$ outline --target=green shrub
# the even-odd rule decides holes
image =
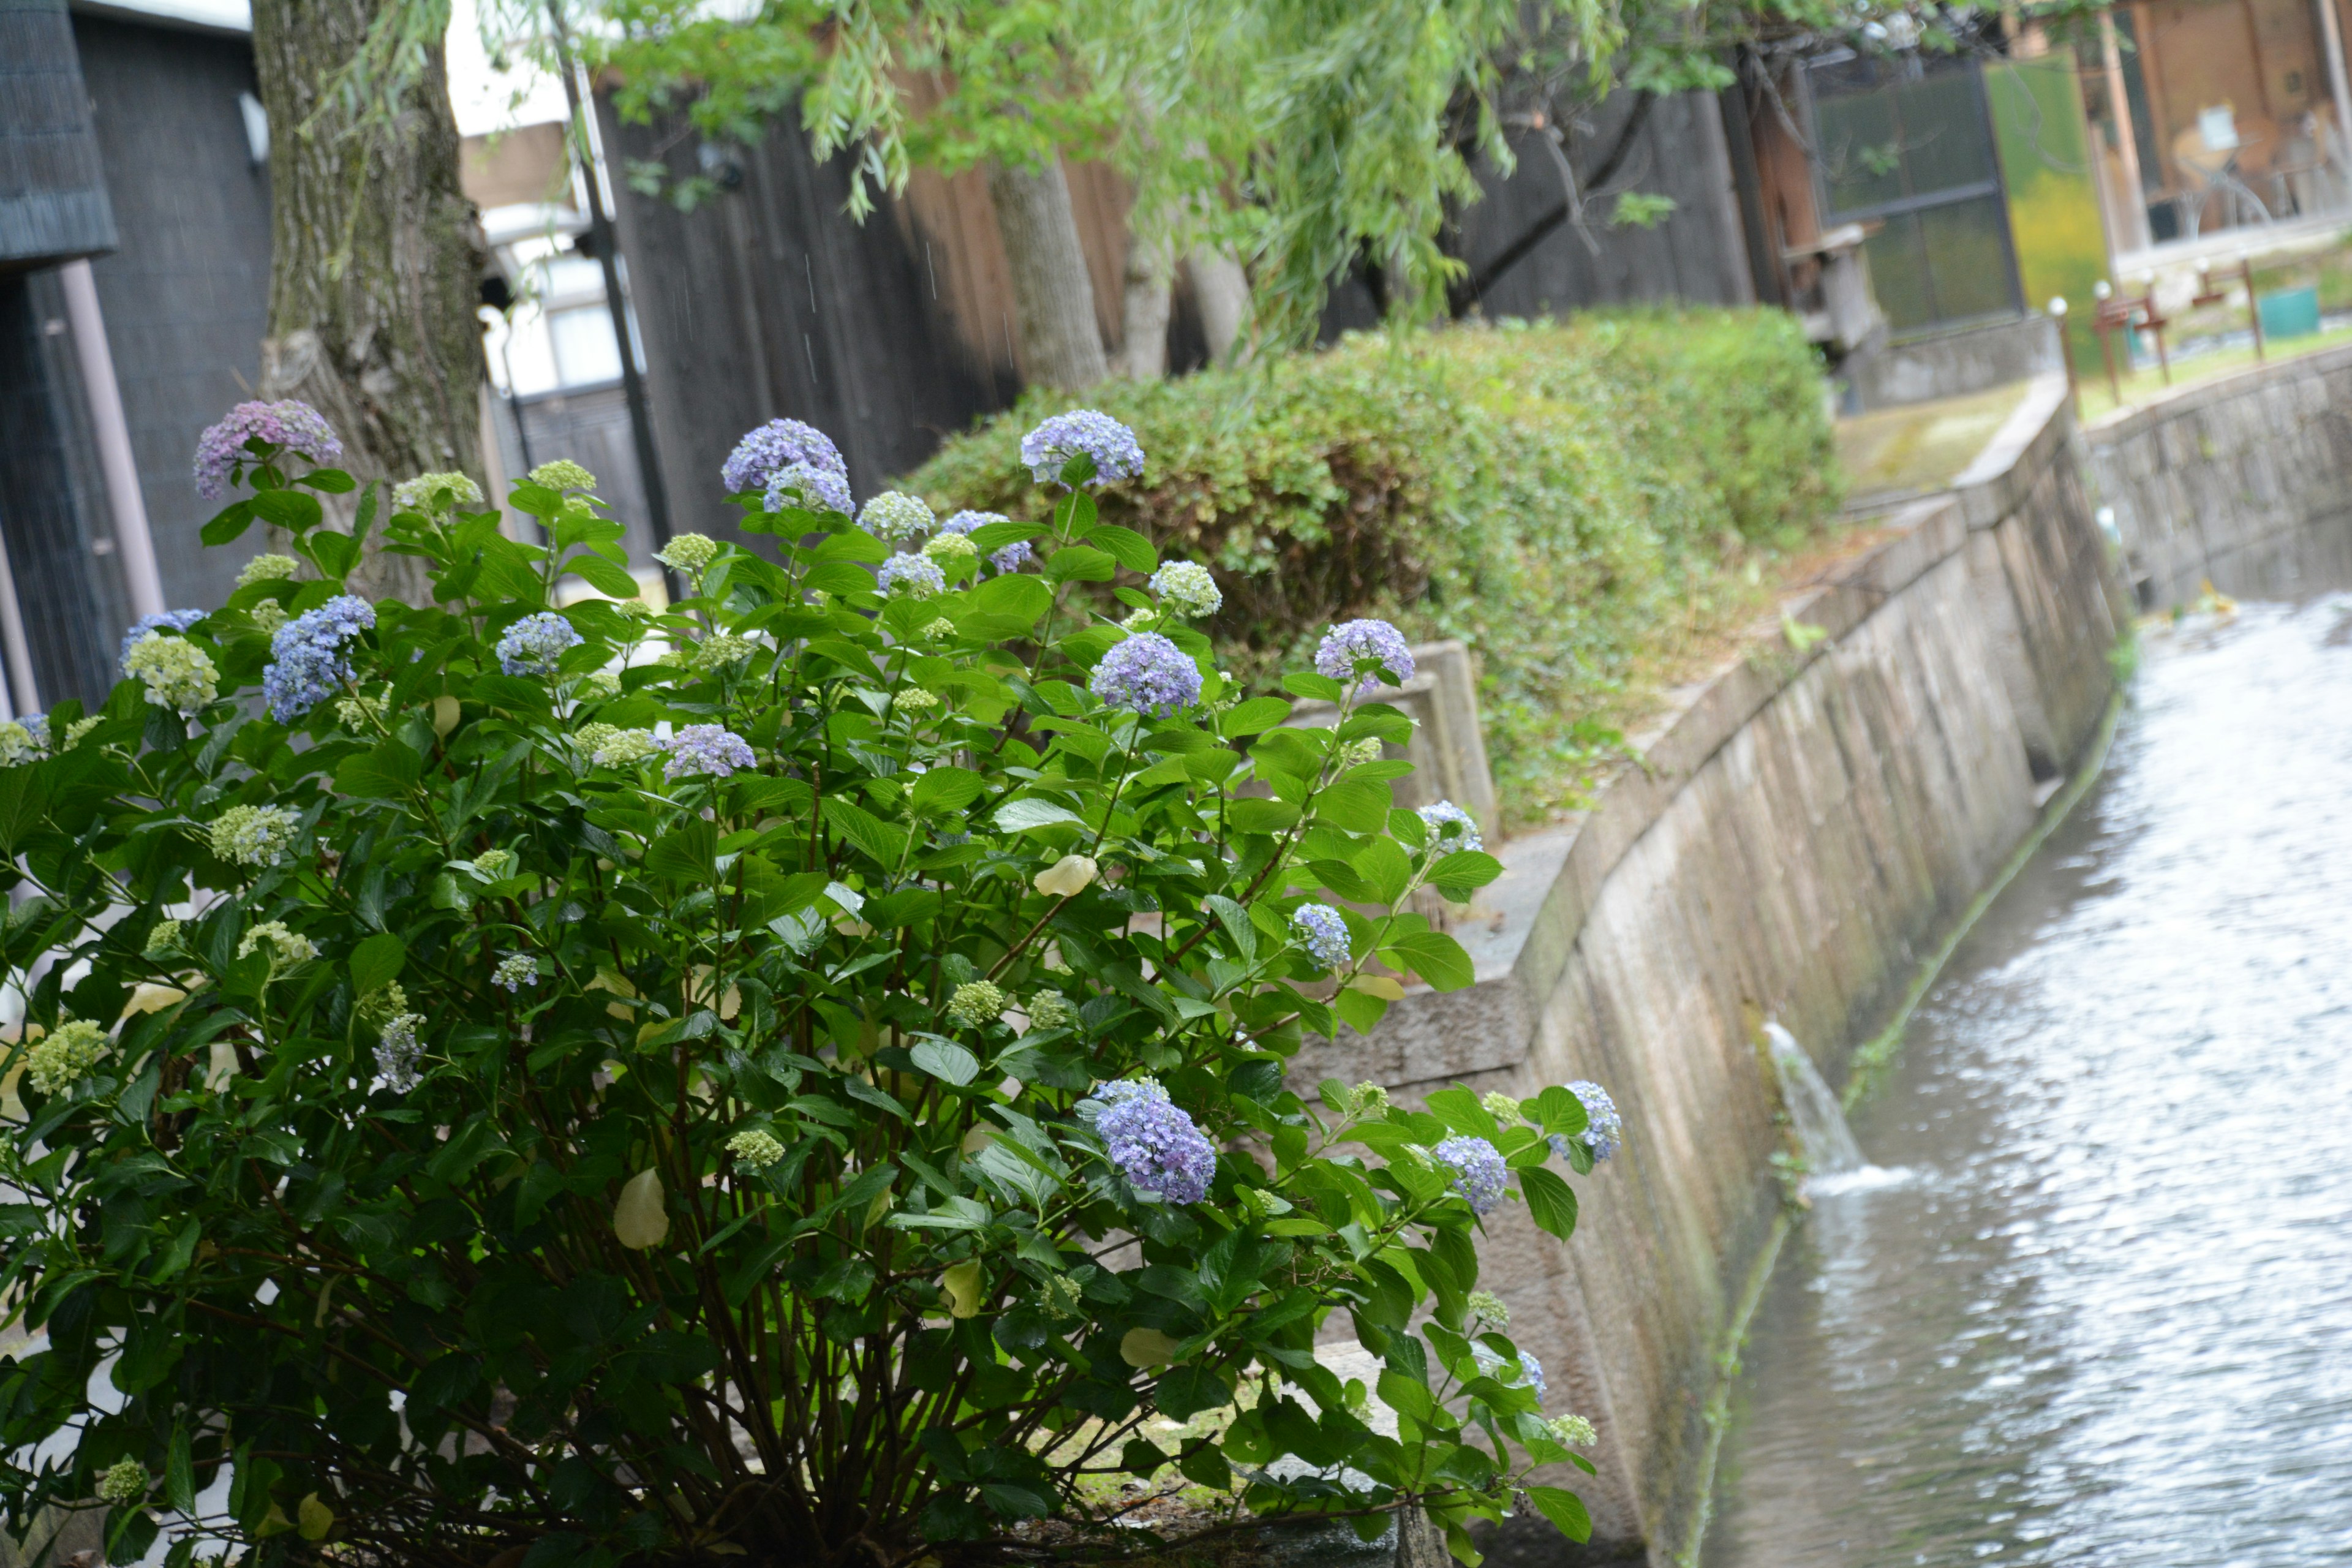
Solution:
[[[1150,633],[1069,614],[1070,584],[1154,564],[1144,540],[1098,520],[1087,491],[928,555],[897,552],[845,518],[738,498],[775,557],[682,534],[662,554],[688,593],[657,615],[635,600],[553,603],[560,576],[630,594],[620,533],[576,464],[546,463],[509,494],[553,550],[512,541],[464,479],[432,475],[359,502],[357,537],[322,521],[349,476],[290,460],[336,445],[313,411],[248,404],[205,438],[215,471],[255,486],[205,530],[216,544],[265,520],[291,538],[216,610],[148,617],[125,641],[125,679],[97,710],[0,722],[0,961],[26,1007],[0,1127],[0,1296],[37,1339],[0,1357],[0,1513],[16,1535],[51,1506],[104,1502],[109,1561],[135,1562],[183,1515],[173,1567],[235,1547],[246,1563],[558,1568],[873,1564],[1031,1555],[1048,1516],[1071,1554],[1129,1550],[1128,1483],[1206,1487],[1251,1512],[1381,1520],[1417,1508],[1467,1557],[1466,1524],[1528,1500],[1580,1537],[1581,1505],[1528,1472],[1571,1462],[1590,1426],[1541,1414],[1542,1378],[1477,1287],[1483,1217],[1507,1201],[1563,1238],[1577,1211],[1565,1177],[1613,1149],[1614,1112],[1591,1084],[1512,1099],[1444,1089],[1412,1111],[1334,1081],[1302,1100],[1285,1075],[1306,1034],[1374,1027],[1407,973],[1450,990],[1473,980],[1463,948],[1407,907],[1424,885],[1459,901],[1501,871],[1443,812],[1391,809],[1398,763],[1355,761],[1354,742],[1401,739],[1412,721],[1364,695],[1378,669],[1410,672],[1394,628],[1364,628],[1286,684],[1343,710],[1337,729],[1281,729],[1285,700],[1234,701],[1170,592]],[[1313,1350],[1325,1322],[1350,1322],[1407,1423],[1393,1438],[1368,1427]],[[431,568],[428,603],[366,602],[346,590],[370,525]],[[768,429],[744,444],[772,468],[824,437]],[[903,544],[929,528],[905,503],[866,510]]]
[[[1679,310],[1614,313],[1402,338],[1351,337],[1331,350],[1250,370],[1100,388],[1099,406],[1135,428],[1153,459],[1144,479],[1106,493],[1104,514],[1213,566],[1227,600],[1212,630],[1222,658],[1247,685],[1263,689],[1337,618],[1381,614],[1416,637],[1462,637],[1481,658],[1483,717],[1507,810],[1526,820],[1569,798],[1643,667],[1748,599],[1736,567],[1801,540],[1835,502],[1831,439],[1812,354],[1793,319],[1779,311]],[[1034,397],[994,425],[952,443],[909,482],[937,500],[1023,515],[1038,504],[1029,475],[1010,458],[1010,434],[1045,408]]]

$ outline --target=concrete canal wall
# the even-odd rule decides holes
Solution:
[[[2205,581],[2235,596],[2292,596],[2309,581],[2342,582],[2352,567],[2352,345],[2232,374],[2105,418],[2084,433],[2095,504],[2110,509],[2124,547],[2126,575],[2142,607],[2152,609],[2194,601]]]
[[[1453,1082],[1528,1093],[1542,1084],[1590,1078],[1612,1089],[1627,1121],[1624,1151],[1579,1185],[1583,1215],[1574,1241],[1559,1246],[1508,1210],[1485,1247],[1487,1280],[1511,1306],[1513,1336],[1545,1362],[1553,1411],[1587,1415],[1601,1430],[1598,1478],[1570,1477],[1596,1520],[1592,1548],[1576,1553],[1539,1521],[1516,1521],[1489,1544],[1500,1563],[1674,1558],[1696,1485],[1717,1350],[1777,1204],[1775,1096],[1754,1044],[1760,1019],[1775,1016],[1811,1047],[1831,1078],[2032,826],[2041,798],[2096,731],[2112,689],[2108,661],[2127,609],[2077,474],[2063,378],[2035,383],[2014,416],[1952,490],[1880,520],[1884,537],[1788,609],[1823,635],[1801,650],[1773,628],[1709,678],[1678,692],[1667,716],[1638,740],[1649,766],[1614,781],[1583,817],[1504,846],[1505,875],[1455,927],[1479,967],[1467,991],[1410,994],[1370,1039],[1348,1037],[1299,1061],[1298,1079],[1376,1078],[1410,1095]]]

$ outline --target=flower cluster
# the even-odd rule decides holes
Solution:
[[[1381,619],[1360,618],[1333,626],[1320,641],[1314,660],[1319,674],[1344,682],[1356,675],[1360,663],[1374,659],[1398,685],[1412,679],[1416,664],[1401,633],[1391,624]],[[1363,675],[1358,689],[1360,693],[1381,683],[1379,668]]]
[[[895,710],[910,716],[940,708],[941,704],[940,700],[936,694],[919,687],[908,687],[893,695],[891,706]]]
[[[293,931],[282,921],[272,921],[257,924],[242,935],[236,954],[241,960],[266,947],[272,969],[287,968],[313,960],[318,956],[318,948],[310,939]]]
[[[1048,417],[1023,437],[1020,459],[1040,484],[1058,479],[1065,466],[1076,456],[1086,455],[1093,460],[1095,473],[1087,483],[1093,488],[1141,476],[1145,458],[1132,429],[1096,410],[1076,410]]]
[[[765,490],[762,503],[764,510],[772,512],[796,507],[836,512],[845,516],[855,511],[855,500],[844,474],[803,463],[793,463],[777,471]]]
[[[338,721],[346,729],[360,734],[368,733],[382,723],[386,706],[384,697],[360,695],[340,699],[335,703],[334,710]]]
[[[249,559],[240,570],[235,584],[240,589],[259,583],[292,580],[300,565],[295,557],[276,553],[260,553]]]
[[[138,1502],[147,1496],[149,1479],[145,1470],[136,1460],[126,1458],[118,1461],[102,1473],[96,1486],[97,1493],[102,1500],[120,1507]]]
[[[716,559],[719,549],[718,542],[708,536],[698,532],[685,532],[674,536],[663,549],[654,553],[654,559],[671,568],[691,574],[699,574]]]
[[[921,552],[924,556],[939,563],[949,578],[960,577],[975,566],[978,560],[978,550],[966,536],[944,532],[926,542]]]
[[[411,1012],[400,1012],[388,1018],[379,1030],[379,1043],[373,1054],[379,1072],[393,1091],[404,1094],[414,1089],[421,1078],[415,1068],[423,1049],[416,1032],[425,1020],[423,1016]]]
[[[519,862],[519,858],[513,850],[503,848],[493,848],[474,856],[471,863],[475,869],[494,880],[503,879],[512,874]]]
[[[669,754],[663,772],[666,779],[673,782],[683,777],[708,775],[719,778],[730,777],[736,770],[754,767],[755,758],[747,742],[716,723],[684,726],[661,744]]]
[[[179,609],[142,616],[126,630],[120,643],[118,660],[127,660],[132,649],[152,637],[163,632],[184,632],[205,618],[207,612],[198,609]]]
[[[1350,956],[1350,939],[1344,920],[1336,908],[1318,902],[1308,902],[1294,911],[1290,919],[1295,939],[1320,966],[1335,970],[1345,966]]]
[[[554,612],[541,611],[526,616],[509,627],[495,647],[503,672],[509,676],[550,677],[556,673],[562,655],[584,640],[565,617]]]
[[[985,979],[958,985],[946,1006],[947,1015],[955,1024],[963,1028],[980,1028],[999,1019],[1009,1005],[1008,999],[998,986]]]
[[[537,959],[530,953],[519,952],[508,955],[496,966],[491,982],[512,994],[519,994],[522,986],[536,984],[540,978]]]
[[[106,1032],[100,1025],[89,1020],[63,1021],[58,1029],[34,1043],[27,1054],[26,1077],[36,1089],[45,1095],[58,1094],[89,1074],[107,1045]]]
[[[235,405],[225,418],[203,432],[194,453],[194,478],[198,493],[206,500],[218,500],[226,491],[233,472],[243,464],[257,459],[250,444],[258,441],[273,456],[281,451],[297,452],[323,466],[341,458],[343,446],[323,416],[307,404],[291,399],[270,403],[250,401]]]
[[[124,675],[139,679],[144,686],[148,703],[175,710],[183,718],[191,718],[213,702],[218,695],[217,668],[205,651],[184,638],[151,632],[131,646],[121,661]]]
[[[759,650],[760,644],[751,638],[721,632],[709,635],[696,645],[691,663],[694,668],[706,671],[726,669],[741,663]]]
[[[158,922],[150,931],[142,948],[142,955],[161,959],[178,955],[182,950],[183,922],[176,919],[165,919]]]
[[[1482,1137],[1456,1136],[1443,1141],[1431,1151],[1433,1161],[1454,1171],[1453,1190],[1467,1201],[1474,1213],[1483,1215],[1500,1204],[1507,1188],[1507,1166],[1494,1144]]]
[[[728,1142],[727,1150],[741,1164],[755,1171],[763,1170],[780,1162],[786,1153],[785,1146],[765,1129],[754,1128],[736,1133]]]
[[[919,554],[896,554],[882,563],[877,574],[878,584],[886,594],[903,592],[908,596],[918,599],[933,597],[946,590],[946,575],[940,564],[927,556]]]
[[[289,807],[240,805],[226,809],[209,827],[209,843],[214,853],[220,858],[242,865],[263,867],[276,864],[291,844],[299,822],[298,815]]]
[[[982,527],[1010,521],[1003,514],[966,510],[956,512],[940,525],[942,535],[969,535]],[[999,573],[1015,572],[1029,560],[1033,549],[1027,541],[1015,541],[992,552],[989,557],[989,563]]]
[[[1567,1415],[1547,1420],[1545,1426],[1554,1441],[1566,1447],[1589,1447],[1598,1444],[1598,1433],[1590,1420],[1580,1415]]]
[[[1612,1157],[1622,1143],[1622,1119],[1607,1089],[1591,1080],[1578,1080],[1567,1086],[1585,1107],[1588,1121],[1586,1129],[1575,1137],[1582,1142],[1596,1162]],[[1569,1137],[1562,1134],[1552,1134],[1549,1141],[1556,1157],[1568,1158]]]
[[[868,500],[858,514],[859,526],[877,538],[891,542],[907,542],[933,530],[936,517],[930,507],[918,497],[897,491],[886,491]]]
[[[1029,997],[1024,1008],[1032,1032],[1047,1032],[1069,1027],[1077,1021],[1076,1010],[1061,991],[1043,990]]]
[[[1139,1194],[1149,1200],[1184,1205],[1204,1198],[1215,1171],[1215,1150],[1185,1111],[1172,1104],[1158,1081],[1143,1078],[1098,1085],[1092,1097],[1098,1110],[1094,1123],[1108,1154]]]
[[[597,766],[617,768],[634,766],[659,753],[663,748],[660,740],[652,731],[644,729],[615,729],[612,726],[591,724],[581,731],[581,743],[590,751],[592,763]],[[591,731],[604,732],[591,738]]]
[[[471,479],[459,472],[428,472],[400,483],[393,489],[393,503],[396,510],[423,511],[436,504],[436,495],[446,492],[453,504],[461,506],[478,505],[483,501],[482,491]]]
[[[1504,1381],[1503,1371],[1509,1363],[1499,1354],[1485,1344],[1474,1342],[1472,1345],[1473,1353],[1481,1373],[1505,1382],[1506,1387],[1526,1387],[1531,1389],[1539,1400],[1548,1393],[1541,1363],[1530,1352],[1521,1350],[1517,1359],[1521,1371],[1517,1377]]]
[[[1144,715],[1164,717],[1198,701],[1203,680],[1195,661],[1162,635],[1146,632],[1129,636],[1111,648],[1097,665],[1088,681],[1089,690],[1107,703]]]
[[[374,606],[352,595],[339,595],[279,628],[272,637],[273,662],[263,670],[263,696],[279,723],[294,723],[331,696],[352,671],[346,652],[350,644],[377,623]]]
[[[1508,1325],[1510,1315],[1507,1306],[1500,1298],[1492,1292],[1484,1290],[1473,1290],[1465,1299],[1465,1306],[1471,1314],[1484,1322],[1499,1329]]]
[[[1166,562],[1151,575],[1149,585],[1168,613],[1197,620],[1213,615],[1223,605],[1222,593],[1209,570],[1196,562]]]
[[[41,749],[38,740],[24,723],[15,721],[0,721],[0,766],[15,766],[36,758]]]
[[[795,466],[845,478],[846,466],[835,444],[822,432],[798,420],[778,417],[743,435],[721,468],[721,481],[730,495],[768,489],[779,472]]]
[[[557,459],[533,467],[528,477],[531,483],[563,493],[593,491],[597,483],[595,477],[583,466],[568,459]]]
[[[1483,839],[1475,821],[1466,811],[1445,799],[1420,807],[1416,815],[1431,831],[1433,841],[1441,849],[1450,852],[1483,850]]]

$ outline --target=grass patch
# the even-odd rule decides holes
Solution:
[[[1686,310],[1612,312],[1393,337],[1368,334],[1254,369],[1098,387],[1091,400],[1136,429],[1150,462],[1145,478],[1103,496],[1103,516],[1150,535],[1163,554],[1209,564],[1226,597],[1209,631],[1228,668],[1263,689],[1337,620],[1369,614],[1395,620],[1412,638],[1462,637],[1477,654],[1487,743],[1507,816],[1525,824],[1581,804],[1596,775],[1619,757],[1622,731],[1769,601],[1792,562],[1818,544],[1841,493],[1816,360],[1793,317],[1773,310]],[[1050,502],[1013,459],[1020,431],[1067,400],[1034,394],[1007,416],[950,444],[906,483],[935,503],[1040,517]]]

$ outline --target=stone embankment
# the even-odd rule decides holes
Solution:
[[[1377,1079],[1407,1096],[1453,1082],[1525,1094],[1544,1083],[1591,1078],[1611,1089],[1626,1120],[1624,1150],[1584,1182],[1579,1234],[1563,1247],[1508,1210],[1486,1243],[1486,1277],[1513,1310],[1512,1335],[1547,1366],[1552,1411],[1586,1415],[1601,1431],[1596,1478],[1571,1477],[1595,1518],[1593,1544],[1580,1554],[1538,1521],[1518,1521],[1490,1544],[1499,1561],[1533,1563],[1631,1558],[1673,1563],[1694,1510],[1719,1349],[1780,1200],[1769,1159],[1782,1145],[1770,1076],[1755,1046],[1760,1021],[1775,1017],[1814,1050],[1832,1078],[2032,826],[2042,801],[2097,732],[2113,691],[2109,660],[2130,608],[2082,484],[2063,378],[2033,383],[2011,421],[1950,490],[1877,520],[1881,539],[1786,607],[1802,648],[1775,628],[1708,678],[1679,691],[1667,716],[1637,740],[1648,764],[1612,782],[1585,816],[1501,847],[1506,871],[1456,929],[1478,965],[1475,985],[1449,994],[1410,993],[1370,1039],[1349,1037],[1300,1059],[1297,1080]]]
[[[2143,609],[2192,602],[2209,581],[2226,595],[2292,596],[2306,583],[2352,581],[2352,491],[2344,481],[2352,469],[2352,345],[2246,371],[2171,395],[2155,403],[2106,416],[2084,433],[2094,489],[2123,542],[2126,574]]]

